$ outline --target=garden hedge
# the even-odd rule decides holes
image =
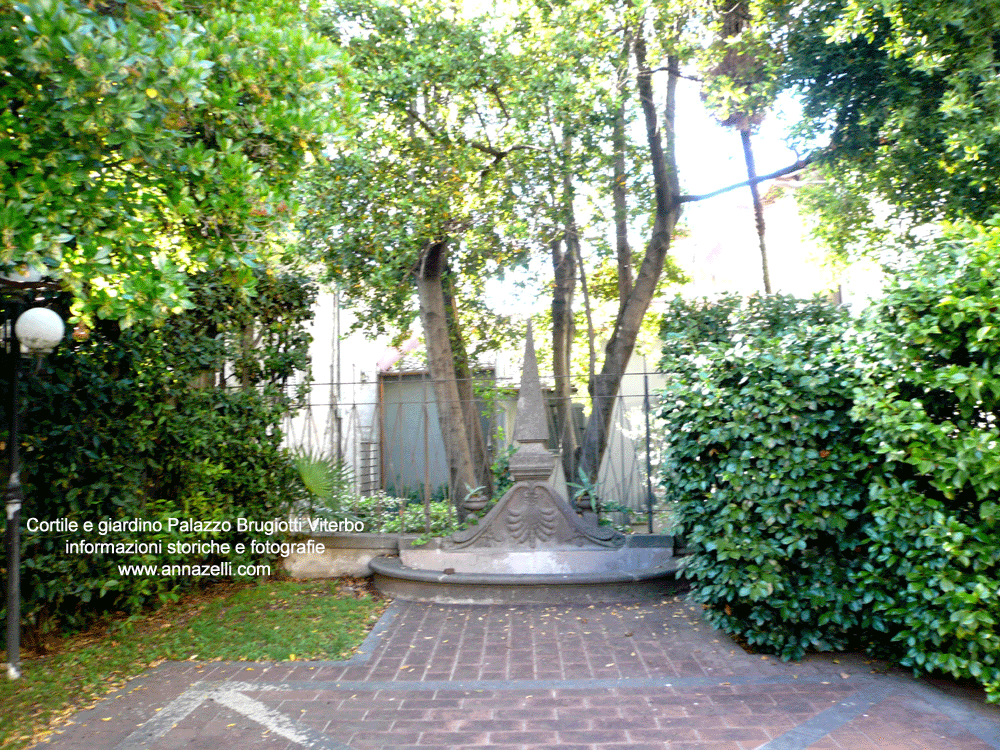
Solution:
[[[895,275],[885,294],[866,319],[862,352],[866,353],[865,374],[853,414],[867,428],[866,442],[884,460],[871,482],[866,531],[873,566],[859,574],[857,585],[873,595],[875,626],[891,637],[890,652],[918,673],[938,671],[983,683],[991,700],[1000,701],[1000,373],[1000,228],[965,225],[951,228],[940,240],[926,245],[912,261]]]
[[[692,580],[694,599],[704,604],[709,621],[758,648],[796,659],[807,651],[845,648],[861,630],[866,596],[851,586],[852,577],[866,564],[860,518],[866,495],[862,477],[870,460],[860,448],[860,431],[850,416],[850,388],[859,379],[843,349],[841,334],[847,324],[846,314],[821,300],[803,301],[777,296],[751,298],[742,306],[732,297],[715,304],[676,301],[664,319],[664,368],[669,374],[660,415],[667,425],[668,443],[664,464],[664,481],[689,551],[684,574]]]
[[[776,297],[701,303],[675,301],[663,320],[664,368],[670,375],[661,410],[668,445],[663,481],[690,549],[685,571],[711,622],[756,647],[796,659],[808,650],[861,649],[897,659],[918,673],[940,672],[980,682],[991,702],[1000,700],[1000,225],[952,227],[909,255],[907,263],[893,272],[883,297],[853,323],[833,305]]]
[[[260,272],[254,297],[244,297],[217,274],[207,273],[192,282],[196,307],[157,326],[136,326],[122,330],[114,322],[100,321],[85,341],[66,339],[57,351],[25,375],[22,385],[22,471],[26,498],[23,509],[22,611],[30,639],[32,630],[79,627],[107,612],[132,613],[149,604],[172,597],[197,580],[179,576],[120,576],[118,564],[215,563],[220,555],[157,555],[91,556],[66,552],[65,542],[92,541],[190,541],[200,538],[226,542],[246,541],[246,534],[114,533],[104,536],[67,532],[33,533],[27,529],[27,519],[84,521],[183,518],[218,520],[242,517],[264,520],[285,514],[296,490],[296,473],[281,446],[280,424],[296,398],[283,385],[294,372],[308,368],[308,336],[303,326],[311,317],[315,289],[301,278]],[[259,557],[226,555],[231,562],[268,563]],[[9,401],[9,387],[0,383],[0,400]]]

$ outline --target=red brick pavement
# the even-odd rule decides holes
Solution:
[[[233,748],[244,750],[448,750],[460,748],[639,750],[1000,750],[1000,710],[982,705],[980,695],[951,688],[950,695],[899,673],[872,673],[876,666],[854,656],[815,656],[795,665],[746,653],[701,621],[698,611],[677,598],[654,604],[554,606],[450,606],[396,602],[360,654],[349,662],[254,664],[169,663],[131,682],[122,692],[81,713],[40,747],[62,750],[163,750]]]

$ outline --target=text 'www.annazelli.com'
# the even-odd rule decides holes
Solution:
[[[194,577],[202,576],[211,577],[242,576],[271,576],[271,565],[238,565],[234,567],[231,563],[226,561],[210,565],[188,564],[138,565],[118,565],[119,576],[128,577],[132,576],[149,577],[173,577],[177,576]]]

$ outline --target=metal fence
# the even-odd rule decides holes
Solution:
[[[351,469],[357,494],[370,495],[381,490],[393,495],[427,498],[451,497],[454,493],[440,429],[433,381],[425,370],[382,374],[368,382],[312,383],[303,407],[287,416],[284,427],[286,445],[308,449],[335,458]],[[655,413],[662,373],[628,373],[623,381],[613,414],[608,444],[597,483],[597,493],[603,503],[626,507],[642,520],[662,502],[657,477],[664,433],[658,428]],[[483,455],[491,462],[508,450],[516,416],[518,383],[495,378],[488,373],[477,375],[474,382],[475,413],[480,421]],[[543,389],[549,405],[550,449],[559,457],[566,448],[561,442],[555,425],[557,412],[552,378],[543,378]],[[581,442],[585,425],[586,395],[576,394],[572,399],[577,445]],[[581,484],[576,477],[565,477],[559,464],[552,480],[570,498]]]

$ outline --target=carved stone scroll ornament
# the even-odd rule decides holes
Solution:
[[[463,549],[478,548],[501,549],[560,549],[593,546],[618,548],[624,545],[625,537],[609,528],[589,525],[572,510],[566,500],[562,498],[545,482],[534,481],[517,483],[480,522],[471,528],[453,534],[442,543],[442,549]]]

